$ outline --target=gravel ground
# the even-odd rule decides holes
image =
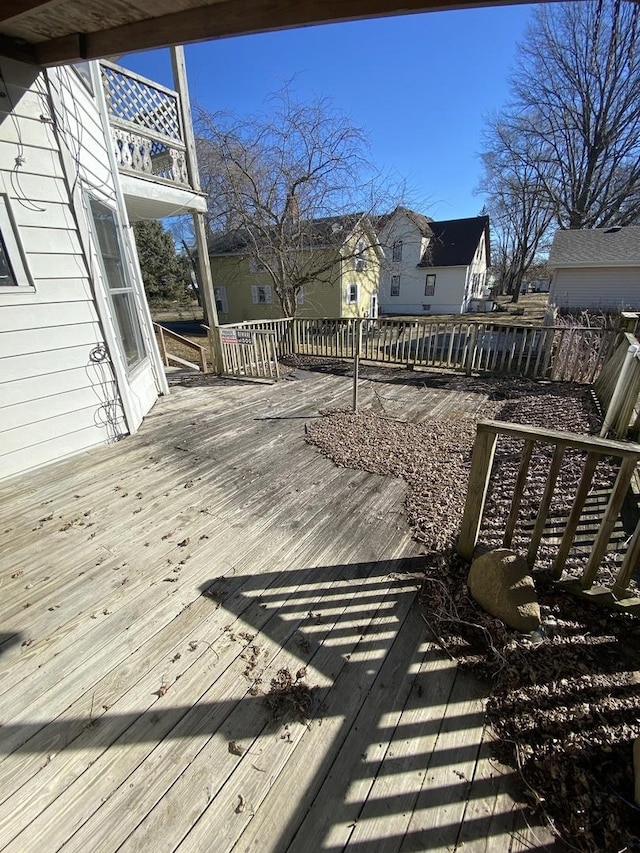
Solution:
[[[555,590],[545,571],[553,560],[554,542],[543,540],[534,576],[543,613],[544,635],[535,642],[516,634],[480,610],[469,597],[466,585],[468,565],[457,557],[453,548],[461,519],[476,423],[429,420],[417,424],[405,423],[368,410],[359,412],[333,411],[306,426],[306,439],[339,465],[404,478],[408,485],[405,509],[415,537],[425,545],[425,579],[421,597],[424,618],[433,637],[455,660],[490,682],[487,717],[498,737],[495,755],[520,773],[523,799],[531,809],[541,812],[559,837],[558,849],[606,853],[613,851],[640,851],[640,810],[633,805],[632,741],[640,735],[640,628],[637,618],[606,611]],[[487,393],[487,403],[477,416],[582,433],[597,433],[601,417],[587,387],[568,383],[542,383],[513,379],[475,379],[473,388]],[[495,467],[480,538],[492,547],[500,545],[521,454],[521,443],[501,438],[496,452]],[[515,548],[526,548],[551,458],[548,452],[537,449],[532,460],[530,483],[523,498]],[[550,511],[560,531],[582,471],[577,453],[567,452],[559,477],[559,487]],[[609,487],[614,470],[605,462],[596,469],[596,489]],[[569,562],[569,572],[579,572],[589,546],[574,549]],[[441,387],[464,390],[471,380],[451,375],[438,381]],[[615,552],[608,556],[602,579],[614,571],[619,559]]]

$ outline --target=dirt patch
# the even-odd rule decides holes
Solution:
[[[307,426],[307,439],[340,465],[404,478],[410,487],[404,506],[416,538],[425,544],[427,567],[420,599],[430,635],[462,666],[489,681],[488,720],[497,735],[496,756],[520,772],[522,794],[531,809],[541,812],[567,849],[590,852],[640,850],[640,811],[633,804],[632,742],[640,733],[640,623],[629,615],[606,611],[562,593],[551,584],[547,570],[555,552],[553,540],[543,540],[534,578],[539,593],[544,631],[533,641],[516,634],[478,608],[469,596],[466,581],[469,566],[453,552],[466,490],[474,423],[428,421],[409,425],[369,412],[334,412]],[[601,418],[587,387],[569,384],[487,379],[477,383],[490,398],[479,416],[583,433],[596,433]],[[487,503],[481,537],[489,546],[500,545],[523,444],[501,439],[496,454],[497,471]],[[517,549],[526,548],[529,521],[535,518],[550,461],[548,452],[536,449],[532,462],[532,482],[523,498],[520,518],[524,523],[513,544]],[[580,480],[581,466],[575,454],[567,453],[560,472],[558,495],[550,510],[560,526]],[[596,471],[594,493],[608,489],[614,469],[605,461]],[[588,550],[588,538],[571,553],[570,570],[579,572]],[[617,568],[616,552],[607,556],[603,579]],[[468,381],[452,377],[445,384]]]

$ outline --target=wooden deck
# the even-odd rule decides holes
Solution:
[[[12,851],[273,851],[551,850],[546,832],[526,829],[508,793],[510,779],[491,764],[483,722],[482,691],[430,642],[415,602],[421,562],[402,514],[403,485],[393,479],[337,468],[304,441],[304,423],[326,405],[348,405],[352,389],[347,378],[297,371],[297,378],[272,386],[213,381],[180,388],[157,404],[137,436],[2,485],[2,642],[0,654],[0,849]],[[453,393],[403,381],[364,384],[360,397],[366,406],[375,389],[390,415],[414,420],[427,415],[470,417],[485,398],[470,392]],[[263,694],[283,667],[295,675],[303,666],[313,701],[310,722],[270,721]]]

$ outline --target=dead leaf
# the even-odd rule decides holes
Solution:
[[[242,756],[245,751],[245,748],[234,740],[228,742],[228,751],[232,754],[238,756]]]

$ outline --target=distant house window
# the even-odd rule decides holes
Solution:
[[[349,284],[347,290],[347,304],[354,304],[359,302],[358,294],[358,284]]]
[[[214,287],[214,292],[216,305],[216,309],[219,314],[228,314],[228,304],[226,291],[226,287],[222,286],[217,286],[219,287]]]
[[[422,305],[423,311],[428,312],[432,311],[431,310],[431,304],[429,303],[430,304],[423,303]]]
[[[264,286],[252,286],[252,296],[254,304],[267,304],[272,303],[271,286],[266,285]]]
[[[353,266],[354,270],[358,271],[362,271],[366,270],[366,258],[364,257],[365,247],[366,249],[364,240],[359,240],[356,246],[355,252],[353,260]]]
[[[402,261],[402,254],[403,244],[402,240],[398,240],[393,243],[392,252],[392,261]]]
[[[300,287],[297,292],[296,297],[296,301],[297,305],[303,305],[304,303],[304,294],[303,287]]]
[[[18,241],[18,231],[11,214],[9,206],[9,201],[6,195],[0,194],[0,288],[15,288],[28,287],[33,290],[33,283],[27,271],[25,260]]]
[[[436,274],[427,274],[426,278],[425,287],[425,296],[432,296],[435,294],[435,290]]]
[[[391,285],[390,296],[395,297],[399,296],[400,292],[400,275],[396,275],[391,277]]]

